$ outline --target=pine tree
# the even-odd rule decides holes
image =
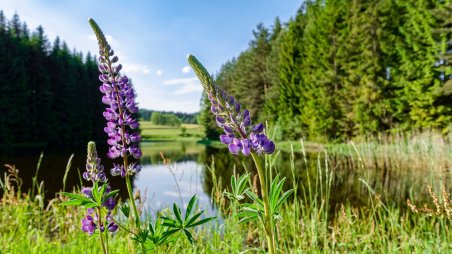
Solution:
[[[337,55],[340,47],[343,43],[340,37],[342,30],[345,8],[344,0],[328,0],[323,4],[320,2],[312,5],[307,16],[307,23],[304,34],[303,39],[304,48],[303,53],[304,58],[302,66],[303,84],[302,91],[304,100],[300,101],[301,115],[301,120],[306,126],[310,139],[320,139],[324,138],[335,139],[339,137],[339,128],[338,120],[343,116],[339,109],[339,100],[343,100],[346,98],[337,96],[340,92],[342,86],[340,82],[340,60]]]
[[[306,23],[305,10],[303,5],[299,10],[294,20],[289,21],[288,29],[281,34],[281,39],[280,50],[278,55],[279,61],[279,88],[278,90],[279,96],[277,113],[278,117],[278,125],[284,129],[282,134],[284,139],[295,139],[300,137],[305,126],[302,126],[300,121],[301,109],[299,108],[300,102],[304,100],[301,87],[303,78],[301,73],[302,63],[302,54],[303,50],[302,39]]]
[[[398,73],[394,78],[397,85],[400,90],[398,95],[404,103],[398,108],[399,118],[406,119],[404,123],[404,128],[420,128],[443,127],[449,124],[450,120],[450,108],[437,103],[442,91],[441,81],[436,78],[435,67],[439,50],[433,35],[433,28],[435,25],[435,21],[431,12],[432,4],[427,0],[421,0],[417,1],[398,1],[401,11],[402,24],[400,28],[401,38],[397,45],[398,54],[400,59],[400,64]]]

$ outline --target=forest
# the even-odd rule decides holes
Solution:
[[[0,145],[23,144],[49,144],[61,146],[79,145],[93,139],[98,140],[104,137],[103,127],[104,123],[100,121],[104,107],[102,103],[98,98],[101,94],[98,88],[98,69],[96,59],[89,53],[84,56],[81,52],[69,49],[68,45],[57,37],[53,43],[49,42],[41,26],[37,27],[35,31],[31,32],[25,23],[21,22],[18,14],[14,15],[11,20],[7,20],[4,14],[0,9],[0,113]]]
[[[452,248],[452,213],[451,190],[452,170],[452,0],[304,0],[290,20],[282,21],[276,17],[271,25],[258,24],[245,50],[225,63],[216,71],[202,65],[217,57],[203,43],[226,29],[216,26],[203,38],[198,23],[203,18],[186,10],[195,2],[174,1],[164,14],[153,20],[147,11],[169,6],[159,6],[165,1],[143,1],[134,8],[131,3],[109,2],[109,10],[97,2],[41,5],[49,14],[65,14],[77,7],[92,11],[87,23],[98,45],[97,56],[72,49],[59,37],[50,43],[41,25],[32,32],[16,13],[9,21],[0,9],[0,149],[1,173],[0,180],[0,253],[370,253],[449,253]],[[131,78],[123,73],[122,64],[131,65],[114,40],[136,50],[141,43],[148,49],[150,44],[131,25],[111,13],[129,8],[138,14],[135,19],[151,33],[156,21],[173,22],[165,18],[180,7],[177,17],[184,21],[158,33],[159,41],[183,32],[190,34],[180,45],[175,39],[157,50],[178,50],[195,37],[199,40],[189,48],[201,58],[189,53],[179,75],[197,75],[186,84],[191,92],[198,92],[197,83],[203,91],[200,113],[166,112],[140,108]],[[229,15],[223,4],[227,2],[234,19],[245,7],[245,3],[211,1],[204,12]],[[164,90],[139,94],[150,101]],[[288,2],[274,0],[271,7],[280,7]],[[113,29],[124,37],[109,37]],[[257,14],[255,4],[246,10]],[[83,18],[88,12],[73,12]],[[115,20],[125,24],[110,26]],[[61,15],[56,21],[67,22]],[[166,102],[177,104],[174,97]]]
[[[323,1],[305,1],[294,18],[283,24],[277,17],[270,28],[258,23],[247,49],[224,64],[214,76],[215,82],[228,90],[239,100],[245,102],[253,116],[271,123],[276,129],[276,138],[282,140],[292,140],[300,138],[321,142],[344,141],[356,136],[373,136],[383,133],[401,133],[412,130],[436,129],[444,133],[449,132],[452,113],[452,4],[447,1],[434,0],[402,1],[327,0]],[[205,97],[200,121],[206,128],[206,135],[212,138],[219,135],[215,130],[215,122],[209,117],[210,105]]]

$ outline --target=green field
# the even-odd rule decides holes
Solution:
[[[150,121],[140,121],[140,125],[142,138],[143,141],[194,141],[201,140],[204,135],[203,127],[199,125],[195,124],[182,124],[181,127],[177,127],[157,125],[152,124]],[[182,128],[186,128],[185,135],[182,135]]]

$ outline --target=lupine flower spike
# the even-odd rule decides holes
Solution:
[[[141,170],[141,166],[136,163],[131,163],[128,159],[130,155],[137,160],[141,158],[142,154],[139,145],[141,138],[138,130],[139,124],[135,116],[138,112],[138,108],[135,102],[135,93],[129,79],[121,74],[122,65],[118,63],[118,57],[114,53],[107,41],[102,31],[93,19],[89,19],[89,23],[96,35],[99,47],[99,62],[98,66],[100,72],[99,79],[102,83],[100,90],[104,95],[101,101],[108,106],[103,114],[107,121],[107,125],[104,129],[108,136],[107,142],[110,147],[107,156],[112,159],[121,157],[124,164],[115,164],[111,170],[113,176],[121,176],[125,179],[130,202],[134,211],[136,230],[140,232],[140,215],[136,206],[132,191],[131,176],[137,173]],[[108,230],[116,230],[114,226],[109,224]],[[141,243],[144,254],[146,251],[143,243]]]
[[[114,52],[106,40],[104,34],[94,20],[90,19],[89,22],[96,35],[99,45],[99,70],[100,72],[99,79],[102,83],[100,90],[104,95],[101,101],[108,106],[103,114],[107,121],[107,125],[104,129],[109,138],[107,142],[110,146],[107,156],[112,159],[122,157],[125,159],[130,155],[139,160],[142,154],[138,144],[141,138],[138,131],[139,123],[133,114],[138,113],[138,108],[135,102],[135,95],[134,90],[127,76],[123,76],[119,73],[123,66],[118,63],[118,57],[114,55]],[[123,177],[127,174],[131,175],[140,171],[139,165],[131,164],[126,169],[121,165],[115,165],[111,171],[112,175],[120,175]]]
[[[237,154],[241,153],[247,156],[250,155],[255,163],[260,181],[261,189],[262,201],[257,203],[261,205],[252,207],[259,207],[263,205],[263,209],[256,213],[256,217],[264,215],[261,219],[266,236],[268,248],[268,252],[272,254],[276,253],[276,240],[274,232],[274,226],[272,223],[272,211],[270,207],[269,197],[269,191],[266,178],[259,155],[264,154],[272,154],[275,150],[275,144],[266,135],[264,131],[264,126],[261,122],[252,126],[250,113],[247,109],[243,109],[237,100],[219,86],[214,83],[209,73],[199,61],[192,55],[187,56],[188,61],[198,77],[211,103],[211,112],[215,115],[216,124],[225,131],[220,137],[221,142],[228,145],[229,151],[233,154]],[[260,199],[251,192],[251,194],[246,194],[253,200]],[[246,213],[250,213],[249,209]]]
[[[109,197],[104,201],[102,205],[106,208],[108,212],[103,221],[98,219],[98,214],[94,212],[93,208],[88,208],[86,216],[82,220],[82,230],[90,235],[92,235],[98,227],[98,224],[100,224],[99,228],[102,233],[105,228],[103,224],[108,222],[108,229],[110,232],[114,232],[118,229],[118,225],[113,222],[111,216],[111,211],[116,207],[116,202],[113,197]],[[104,168],[101,164],[101,160],[102,159],[98,158],[95,142],[90,141],[88,144],[86,171],[83,173],[83,177],[87,180],[93,182],[93,184],[100,182],[106,182],[106,176],[102,169]],[[92,188],[88,187],[83,187],[82,192],[85,196],[91,198],[92,196]],[[111,187],[107,185],[104,192],[104,196],[111,192]]]
[[[249,111],[242,108],[238,101],[219,86],[215,85],[207,71],[197,59],[193,56],[189,54],[188,60],[201,82],[211,104],[211,110],[215,117],[217,125],[225,131],[220,137],[221,142],[228,145],[229,151],[233,154],[240,154],[249,155],[252,151],[259,155],[263,153],[270,154],[275,151],[275,144],[264,134],[264,125],[260,123],[252,125]]]

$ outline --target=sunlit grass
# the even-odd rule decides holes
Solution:
[[[195,124],[182,124],[181,127],[164,126],[160,125],[155,125],[148,121],[140,121],[141,134],[144,141],[189,141],[189,140],[193,141],[200,140],[204,134],[203,127],[199,125]],[[182,127],[186,128],[185,135],[183,135]]]
[[[425,214],[412,212],[407,206],[400,206],[382,201],[380,193],[371,188],[373,178],[380,174],[369,174],[369,179],[361,178],[363,196],[367,196],[368,206],[355,207],[346,201],[333,207],[329,207],[329,201],[338,193],[328,181],[340,177],[341,172],[336,171],[330,160],[325,160],[325,152],[317,162],[317,177],[309,173],[308,164],[303,154],[304,147],[300,142],[290,160],[292,166],[287,180],[296,191],[289,203],[285,204],[281,212],[281,219],[276,222],[278,237],[278,251],[283,253],[448,253],[452,248],[452,221],[445,216],[430,216]],[[94,236],[89,236],[80,231],[80,222],[85,213],[83,209],[60,206],[61,200],[55,198],[46,205],[42,202],[46,183],[38,185],[34,196],[18,192],[16,178],[10,177],[0,182],[3,193],[1,201],[0,226],[0,253],[100,253],[101,249]],[[428,165],[427,170],[433,170],[437,165],[440,169],[452,162],[448,156],[448,146],[431,137],[421,135],[409,138],[407,142],[381,144],[361,143],[344,145],[340,151],[329,150],[326,156],[336,156],[335,160],[344,159],[343,163],[361,164],[361,170],[368,171],[376,170],[375,165],[390,160],[395,170],[404,171],[412,167],[417,172]],[[180,241],[170,250],[166,248],[159,249],[156,253],[237,253],[245,251],[252,253],[264,253],[266,248],[263,234],[254,223],[246,224],[238,224],[238,219],[233,216],[233,208],[225,197],[220,194],[229,186],[228,178],[220,182],[213,176],[214,182],[213,198],[222,219],[198,230],[195,235],[196,242],[193,246],[186,240]],[[109,240],[111,253],[136,253],[136,247],[124,231],[120,230]],[[426,190],[428,186],[414,176],[412,181],[404,184],[420,187],[412,188],[413,196],[412,202],[422,207],[424,202],[419,200],[419,194]],[[154,148],[151,143],[142,145],[143,149],[156,149],[162,151],[172,148],[176,143],[169,142]],[[194,143],[188,143],[185,150],[195,152],[200,147]],[[267,171],[277,174],[280,170],[277,164]],[[206,168],[205,174],[215,173],[215,166]],[[413,164],[397,167],[396,161],[408,162]],[[394,191],[405,191],[397,183]],[[444,183],[446,192],[450,187],[450,181]],[[429,207],[435,207],[430,199]],[[340,157],[347,152],[347,157]]]

